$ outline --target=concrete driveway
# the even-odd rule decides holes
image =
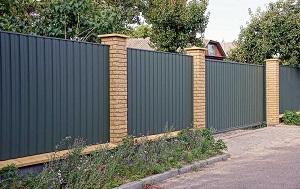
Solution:
[[[216,138],[222,138],[228,146],[228,150],[232,157],[228,161],[217,163],[202,170],[181,175],[175,178],[170,179],[163,182],[158,185],[166,189],[178,189],[182,188],[189,189],[300,189],[300,127],[292,126],[279,126],[275,127],[271,127],[255,130],[243,130],[217,135]]]

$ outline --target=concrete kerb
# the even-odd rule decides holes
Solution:
[[[128,183],[125,184],[115,188],[113,189],[140,189],[146,184],[155,184],[178,175],[190,172],[207,166],[215,163],[227,160],[230,156],[230,154],[226,153],[221,155],[220,155],[210,158],[206,160],[202,160],[194,163],[190,165],[183,166],[182,168],[178,169],[173,169],[169,171],[159,174],[154,175],[135,181]]]

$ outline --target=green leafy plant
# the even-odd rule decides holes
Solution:
[[[29,185],[30,185],[35,175],[34,173],[22,174],[21,174],[19,169],[13,164],[0,169],[0,188],[25,188]]]
[[[296,125],[300,126],[300,115],[298,114],[296,113],[298,112],[292,111],[285,111],[284,114],[283,118],[282,116],[282,120],[285,124],[292,125]]]

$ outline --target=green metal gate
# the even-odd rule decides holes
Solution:
[[[206,127],[215,129],[217,132],[221,132],[255,126],[262,124],[265,120],[265,67],[259,65],[238,63],[212,60],[206,60]]]

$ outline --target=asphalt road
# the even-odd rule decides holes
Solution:
[[[218,135],[217,138],[221,138],[228,144],[228,150],[232,157],[228,161],[217,163],[213,165],[197,171],[181,175],[158,184],[158,186],[167,189],[179,189],[183,188],[188,189],[300,189],[300,127],[285,126],[281,126],[277,127],[271,127],[250,131],[239,131]]]

